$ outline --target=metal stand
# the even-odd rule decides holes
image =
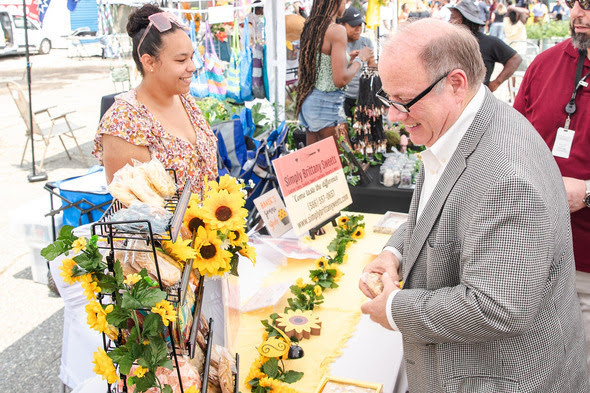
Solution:
[[[324,232],[323,227],[324,226],[328,223],[331,222],[333,227],[337,226],[336,218],[341,214],[338,213],[327,220],[323,222],[309,231],[311,239],[315,239],[315,236],[317,236],[325,234],[325,230]]]

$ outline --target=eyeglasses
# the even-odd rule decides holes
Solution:
[[[386,95],[384,91],[381,88],[376,94],[377,98],[384,104],[388,107],[394,106],[399,112],[405,113],[410,113],[410,107],[415,104],[421,99],[425,96],[442,80],[447,77],[450,71],[443,75],[439,78],[423,91],[419,94],[416,97],[406,104],[390,100]]]
[[[580,6],[583,10],[590,10],[590,0],[577,0]],[[565,0],[565,2],[569,8],[573,8],[575,4],[576,0]]]
[[[140,48],[151,27],[152,26],[156,27],[159,32],[164,32],[170,30],[172,27],[172,23],[173,23],[184,30],[189,31],[189,27],[180,21],[172,14],[168,12],[162,12],[153,14],[148,17],[149,21],[150,21],[141,38],[137,47],[137,52],[138,58],[141,58],[140,52]]]

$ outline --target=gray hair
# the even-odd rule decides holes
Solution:
[[[477,90],[484,80],[486,70],[479,47],[478,41],[466,27],[429,19],[424,19],[410,23],[403,27],[395,34],[390,36],[384,44],[384,51],[396,52],[395,48],[399,44],[395,37],[413,37],[420,37],[410,44],[420,49],[419,56],[426,70],[431,83],[447,72],[457,69],[463,70],[466,75],[470,90]],[[435,36],[423,38],[422,27],[426,24],[438,24],[441,28]]]

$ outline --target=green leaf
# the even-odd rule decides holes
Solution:
[[[134,378],[136,391],[139,392],[144,392],[153,387],[156,386],[156,377],[154,372],[150,370],[141,378]]]
[[[102,275],[102,277],[99,282],[99,287],[101,288],[101,292],[104,293],[109,293],[116,292],[119,288],[119,286],[117,282],[118,280],[114,277],[111,275]]]
[[[125,357],[120,358],[118,362],[119,365],[119,369],[120,373],[127,375],[129,374],[134,361],[135,360],[130,353],[127,353]]]
[[[275,358],[271,358],[263,365],[262,370],[269,378],[277,379],[276,378],[278,375],[279,371],[278,366],[278,360]]]
[[[131,316],[131,311],[123,308],[119,305],[114,305],[113,310],[108,314],[106,318],[108,323],[120,328],[126,328],[127,321]]]
[[[148,307],[149,308],[153,307],[158,303],[166,299],[167,293],[159,289],[153,287],[143,293],[138,299],[144,307]]]
[[[166,384],[162,390],[162,393],[173,393],[173,390],[171,386],[167,384]]]
[[[161,317],[159,314],[151,313],[146,316],[143,323],[143,336],[150,336],[157,335],[162,329],[163,325]]]
[[[303,377],[304,373],[302,372],[298,372],[293,370],[289,370],[281,375],[279,379],[284,382],[289,384],[294,383],[298,381]]]
[[[114,265],[114,271],[116,279],[116,283],[120,286],[122,286],[125,278],[123,272],[121,264],[119,260],[117,260]]]
[[[53,243],[42,249],[40,253],[43,257],[49,261],[52,261],[58,256],[70,249],[65,247],[64,247],[62,241],[57,241]]]
[[[131,293],[125,292],[127,293],[123,293],[122,302],[121,306],[124,308],[129,309],[138,309],[142,308],[142,305],[140,301],[139,301],[134,297],[133,297]]]
[[[80,267],[88,272],[92,272],[98,270],[99,270],[102,259],[100,255],[94,258],[89,257],[86,253],[82,253],[72,258],[78,265]]]

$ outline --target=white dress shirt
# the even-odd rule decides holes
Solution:
[[[421,215],[442,175],[449,161],[456,150],[461,140],[470,126],[483,103],[485,95],[485,86],[482,84],[475,95],[471,100],[455,123],[429,148],[425,150],[421,153],[424,169],[424,180],[421,191],[417,212],[416,223],[420,219]],[[393,330],[399,330],[393,319],[392,312],[392,304],[394,296],[401,290],[396,289],[389,295],[386,306],[386,313],[389,323]],[[402,257],[400,251],[392,247],[384,247],[384,251],[390,251],[401,261]]]

